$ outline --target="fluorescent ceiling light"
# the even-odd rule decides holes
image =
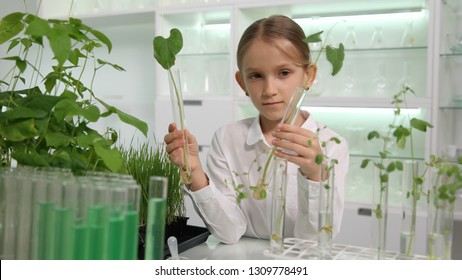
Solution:
[[[318,20],[324,22],[336,22],[343,21],[347,22],[356,21],[365,21],[394,20],[409,20],[425,16],[425,9],[420,9],[418,10],[390,11],[381,11],[371,12],[363,14],[356,14],[344,15],[340,14],[332,15],[314,15],[310,16],[310,15],[295,17],[294,21],[301,25],[308,25],[313,23],[313,20]]]

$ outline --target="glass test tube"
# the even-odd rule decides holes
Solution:
[[[134,179],[132,183],[127,186],[127,190],[128,202],[127,208],[124,214],[125,216],[125,228],[123,256],[123,259],[128,260],[133,260],[137,259],[138,249],[138,235],[139,215],[139,211],[141,195],[141,189]]]
[[[148,210],[147,219],[145,257],[146,260],[159,260],[164,259],[165,229],[166,202],[168,185],[168,177],[151,176],[149,183],[149,191]]]

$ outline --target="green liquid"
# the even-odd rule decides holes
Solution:
[[[147,219],[145,256],[145,260],[161,260],[164,258],[165,228],[166,199],[154,198],[150,198],[148,204],[148,214]]]
[[[40,202],[38,211],[37,236],[37,249],[36,258],[40,260],[44,260],[49,259],[49,260],[54,259],[54,235],[55,231],[54,224],[54,204],[52,203]]]
[[[56,208],[55,211],[55,236],[54,245],[55,253],[54,258],[60,260],[67,260],[72,259],[72,248],[73,250],[72,241],[73,230],[72,228],[74,221],[74,213],[73,209],[67,208]]]
[[[124,219],[122,215],[117,215],[114,217],[109,218],[109,224],[108,228],[109,232],[108,237],[108,259],[113,260],[121,260],[123,257],[123,251],[122,253],[123,243]]]
[[[89,229],[87,225],[86,224],[82,224],[78,225],[77,224],[73,226],[73,255],[72,259],[77,260],[88,260],[89,258]]]
[[[107,207],[100,205],[98,206],[92,206],[88,208],[88,215],[89,237],[89,260],[101,260],[106,258],[107,232],[107,225],[106,227],[107,219]]]
[[[125,214],[125,221],[124,238],[123,259],[128,260],[137,260],[138,244],[138,227],[139,213],[136,211],[127,211]]]

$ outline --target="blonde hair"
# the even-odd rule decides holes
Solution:
[[[310,50],[308,45],[304,40],[306,36],[302,28],[297,23],[287,16],[279,15],[273,15],[269,17],[261,19],[256,21],[245,30],[239,42],[237,52],[237,60],[238,68],[241,70],[244,55],[255,40],[262,40],[273,45],[293,60],[298,64],[306,66],[310,64]],[[285,39],[291,43],[291,47],[287,48],[287,44],[282,44],[277,41],[280,39]]]

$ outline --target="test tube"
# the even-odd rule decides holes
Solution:
[[[22,174],[17,174],[17,189],[18,193],[17,202],[17,223],[16,254],[16,259],[24,260],[33,259],[33,227],[32,229],[33,221],[33,186],[31,177],[33,174],[29,171],[23,170]]]
[[[127,186],[127,190],[128,202],[127,208],[124,214],[125,218],[125,228],[123,256],[123,259],[128,260],[133,260],[137,259],[138,247],[138,237],[139,215],[139,211],[141,195],[141,189],[134,179],[132,183]]]
[[[6,260],[11,260],[16,259],[15,249],[17,232],[17,197],[16,178],[16,174],[8,172],[2,175],[2,192],[4,196],[2,203],[2,211],[3,215],[2,230],[2,240],[0,240],[1,246],[2,246],[1,250],[2,252],[1,259]]]
[[[166,202],[168,186],[168,177],[151,176],[149,182],[149,192],[148,207],[147,220],[145,254],[145,260],[159,260],[164,259],[165,229]]]
[[[101,260],[107,258],[107,236],[108,206],[110,202],[110,188],[103,184],[106,182],[99,180],[102,178],[94,177],[93,178],[95,185],[91,187],[92,189],[92,202],[88,209],[87,215],[88,213],[89,239],[89,259],[94,260]]]
[[[286,195],[287,161],[280,158],[275,158],[273,162],[273,175],[270,181],[270,186],[272,194],[271,215],[271,230],[270,245],[271,253],[279,255],[283,254],[284,248],[284,229],[285,219],[286,199]]]
[[[77,208],[78,188],[76,181],[72,177],[67,180],[64,180],[61,185],[62,191],[62,197],[56,206],[55,211],[55,259],[64,260],[72,259],[73,255],[73,236],[74,232],[73,228],[75,221],[75,213]]]
[[[89,260],[89,247],[90,243],[89,238],[89,228],[87,218],[87,209],[91,206],[92,193],[92,189],[89,183],[92,180],[88,177],[80,176],[76,178],[76,182],[78,191],[77,196],[77,205],[75,214],[75,218],[73,228],[73,239],[72,237],[73,254],[72,259],[77,260]]]
[[[108,237],[107,258],[111,260],[118,260],[123,259],[123,252],[124,230],[125,226],[124,221],[124,213],[128,203],[128,198],[127,189],[120,185],[120,181],[116,182],[112,182],[110,191],[111,195],[111,199],[109,211],[108,222]]]

